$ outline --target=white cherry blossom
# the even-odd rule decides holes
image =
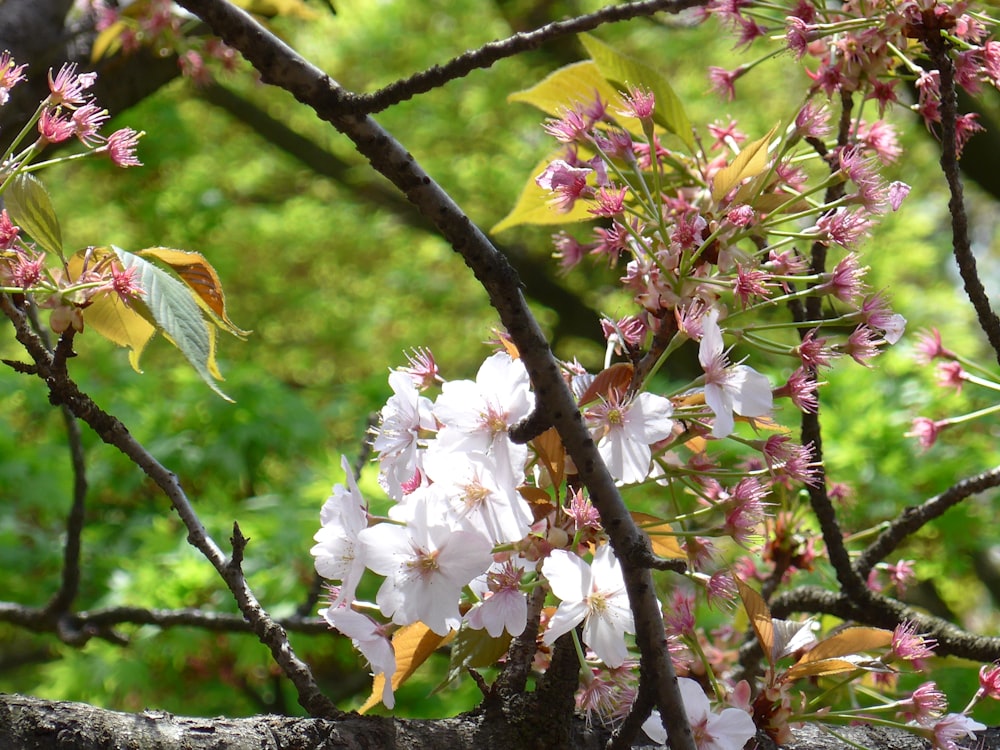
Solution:
[[[613,477],[624,484],[638,483],[646,479],[650,471],[651,455],[651,445],[668,437],[673,429],[673,407],[670,401],[663,397],[644,392],[627,401],[621,401],[616,391],[611,397],[587,410],[585,417],[595,440],[598,444],[598,450]]]
[[[400,501],[404,494],[404,485],[411,483],[419,467],[418,438],[420,430],[434,430],[436,425],[431,409],[432,405],[429,399],[420,395],[410,375],[401,371],[393,371],[389,376],[389,383],[394,392],[381,411],[379,427],[375,431],[373,446],[379,455],[380,467],[380,483],[390,497]]]
[[[726,708],[719,714],[712,713],[708,698],[699,684],[692,679],[681,677],[678,682],[685,710],[698,750],[742,750],[747,741],[756,734],[756,728],[751,717],[746,711],[736,708]],[[660,712],[655,709],[642,726],[643,731],[655,742],[661,745],[667,744],[667,732],[663,725]]]
[[[377,594],[376,601],[382,613],[400,625],[421,621],[439,635],[446,635],[462,623],[458,607],[462,589],[474,578],[486,571],[492,562],[492,544],[484,535],[456,524],[447,514],[442,518],[439,502],[433,501],[432,487],[413,493],[420,496],[408,501],[408,518],[405,526],[385,522],[365,529],[360,535],[368,568],[386,577]]]
[[[703,333],[699,349],[699,360],[705,372],[705,400],[715,415],[712,436],[718,438],[725,438],[733,432],[735,424],[734,413],[746,417],[763,417],[772,413],[773,401],[770,382],[767,377],[748,366],[740,364],[730,365],[724,347],[721,331],[718,325],[718,309],[710,309],[701,320]]]
[[[353,600],[356,588],[366,566],[359,535],[368,525],[367,504],[356,484],[351,466],[347,458],[343,455],[341,463],[346,475],[347,488],[340,484],[335,485],[330,496],[323,505],[320,516],[322,527],[313,537],[317,543],[310,550],[315,559],[315,570],[325,579],[342,581],[340,592],[330,604],[335,608],[341,601],[349,603]]]
[[[466,614],[466,621],[472,629],[485,629],[491,637],[497,638],[506,630],[511,636],[519,636],[524,630],[527,623],[527,597],[520,587],[520,583],[523,572],[523,562],[513,559],[500,563],[495,562],[486,574],[477,578],[471,582],[470,589],[482,599]]]
[[[561,601],[543,637],[545,644],[550,644],[583,621],[583,642],[608,666],[614,668],[621,666],[627,657],[625,633],[634,633],[634,623],[620,566],[609,545],[603,545],[597,549],[591,566],[570,551],[556,549],[543,561],[542,572],[548,581],[552,591]]]
[[[425,455],[425,470],[437,489],[444,493],[456,514],[469,522],[474,529],[480,531],[496,545],[522,540],[528,533],[533,519],[530,507],[516,488],[524,481],[523,469],[514,470],[504,461],[498,462],[495,455],[478,452],[460,453],[437,450],[437,445]]]
[[[384,674],[384,680],[382,702],[387,708],[392,709],[395,703],[392,685],[392,678],[396,670],[396,661],[393,647],[386,635],[383,626],[363,614],[352,609],[345,603],[338,606],[333,606],[319,610],[319,615],[325,618],[331,626],[351,639],[354,646],[365,658],[371,666],[374,674]]]
[[[475,382],[467,380],[449,381],[443,384],[441,393],[434,403],[433,413],[442,426],[437,437],[439,449],[457,452],[475,451],[493,454],[498,462],[506,462],[513,472],[524,466],[527,455],[527,446],[512,443],[507,434],[510,427],[529,415],[533,407],[529,378],[522,362],[512,359],[506,352],[498,352],[484,361],[479,370]]]

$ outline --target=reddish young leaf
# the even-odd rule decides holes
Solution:
[[[431,631],[423,622],[416,622],[409,625],[404,626],[394,633],[392,640],[396,661],[396,671],[391,680],[393,690],[398,689],[429,657],[435,650],[454,637],[454,632],[442,637]],[[374,677],[372,693],[357,712],[363,714],[382,701],[385,675],[379,674]]]
[[[620,394],[624,394],[631,383],[634,369],[630,363],[616,363],[598,374],[579,400],[580,406],[585,405],[600,398],[607,400],[611,399],[611,394],[616,391]]]
[[[774,631],[772,619],[768,606],[762,596],[737,576],[734,576],[738,591],[760,645],[769,663],[773,666],[774,662],[773,654],[774,638]]]

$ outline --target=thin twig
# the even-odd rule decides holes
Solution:
[[[82,645],[92,637],[122,644],[124,639],[113,631],[123,626],[146,625],[164,629],[187,627],[213,632],[228,633],[252,633],[251,625],[242,614],[212,612],[199,609],[151,609],[139,607],[109,607],[66,614],[61,618],[65,632],[79,634],[72,641],[73,645]],[[0,602],[0,622],[28,628],[35,632],[60,633],[48,613],[49,607],[33,607],[10,602]],[[322,618],[294,616],[275,620],[286,630],[310,635],[331,634],[329,626]]]
[[[63,564],[59,589],[45,607],[45,613],[51,621],[60,621],[61,638],[68,642],[78,642],[87,638],[86,634],[74,628],[65,618],[78,593],[81,574],[80,559],[82,548],[82,534],[85,521],[85,502],[88,489],[84,452],[79,424],[66,406],[59,407],[65,426],[73,476],[73,487],[71,503],[66,522],[66,539],[63,552]],[[60,339],[53,358],[54,364],[64,370],[66,359],[71,355],[74,329],[69,328]],[[47,331],[38,318],[36,305],[29,303],[25,311],[32,328],[39,337],[47,350],[52,350],[51,342]],[[33,374],[38,374],[36,367]]]
[[[188,529],[188,541],[209,560],[229,587],[241,611],[262,643],[268,646],[276,661],[297,689],[300,704],[314,716],[334,717],[342,714],[320,691],[307,665],[295,655],[282,628],[274,623],[260,605],[238,567],[230,567],[225,555],[206,531],[174,474],[161,465],[128,431],[119,420],[105,412],[66,375],[55,368],[54,356],[30,327],[24,313],[14,305],[9,295],[0,294],[0,309],[13,323],[17,340],[27,351],[38,367],[38,376],[48,385],[50,402],[57,405],[65,405],[75,416],[88,424],[103,441],[116,447],[132,460],[166,495]]]
[[[866,579],[876,563],[884,560],[904,539],[917,531],[930,521],[941,516],[949,509],[972,495],[993,487],[1000,486],[1000,465],[990,470],[962,480],[916,507],[908,507],[893,521],[889,524],[863,552],[854,565],[859,577]]]
[[[397,81],[371,94],[349,94],[343,99],[344,113],[373,114],[420,94],[428,92],[467,75],[474,70],[488,68],[498,61],[539,47],[546,42],[570,35],[585,32],[606,24],[654,14],[662,11],[674,13],[690,8],[704,5],[707,0],[645,0],[607,6],[595,12],[570,19],[551,23],[529,32],[521,32],[505,39],[490,42],[475,50],[469,51],[440,66],[436,65],[405,79]]]

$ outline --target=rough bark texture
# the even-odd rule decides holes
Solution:
[[[452,718],[426,721],[360,716],[352,713],[342,720],[309,719],[274,716],[261,716],[243,719],[178,717],[159,710],[133,714],[104,710],[80,703],[46,701],[18,695],[2,695],[0,699],[0,748],[7,750],[200,750],[330,750],[338,749],[365,750],[468,750],[498,747],[514,750],[507,731],[483,713],[474,713]],[[602,749],[608,735],[586,729],[582,721],[578,721],[568,747],[590,750]]]
[[[274,716],[260,716],[241,719],[179,717],[159,710],[133,714],[103,710],[81,703],[45,701],[18,695],[0,695],[0,749],[9,750],[247,750],[482,750],[493,747],[514,750],[507,735],[483,713],[465,714],[454,718],[424,721],[350,715],[342,720],[309,719]],[[787,750],[855,750],[859,747],[875,750],[927,750],[931,743],[905,731],[871,726],[835,727],[832,733],[819,726],[810,725],[794,731],[795,741],[783,747]],[[579,721],[568,747],[578,750],[602,749],[608,736],[588,729]],[[990,728],[979,740],[963,743],[981,750],[1000,750],[1000,728]],[[758,738],[759,750],[776,750],[776,746],[765,737]]]

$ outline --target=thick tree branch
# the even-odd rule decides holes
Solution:
[[[684,711],[676,676],[666,649],[663,623],[650,571],[635,562],[636,555],[649,555],[648,541],[633,521],[608,470],[603,463],[545,337],[522,297],[518,277],[508,262],[452,200],[415,161],[395,139],[370,118],[343,114],[344,92],[329,77],[255,22],[247,13],[221,0],[183,0],[181,4],[204,20],[221,38],[248,58],[265,81],[284,88],[351,139],[359,151],[427,216],[461,256],[486,290],[503,323],[518,348],[540,402],[545,404],[551,419],[589,491],[622,566],[626,587],[635,618],[636,640],[645,669],[644,676],[657,687],[657,705],[661,708],[674,750],[693,750],[695,744]]]
[[[793,613],[828,614],[853,623],[888,629],[893,629],[899,622],[910,621],[916,623],[917,631],[937,640],[936,656],[956,656],[977,661],[988,662],[1000,659],[1000,637],[971,634],[952,623],[937,617],[924,614],[904,604],[889,598],[873,594],[867,602],[860,603],[844,593],[837,593],[813,586],[801,586],[776,596],[769,605],[773,617],[786,618]]]

